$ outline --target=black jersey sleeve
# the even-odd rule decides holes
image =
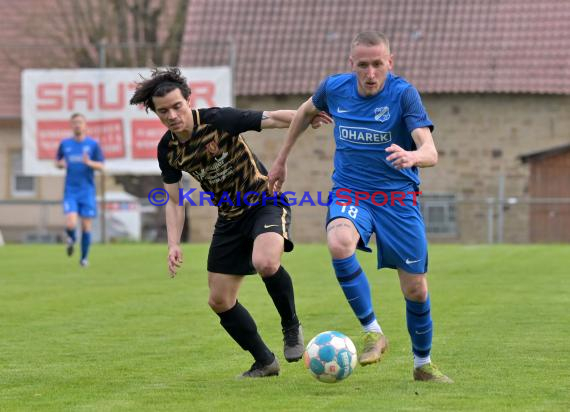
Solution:
[[[229,107],[219,108],[217,107],[206,109],[199,109],[200,119],[200,124],[211,124],[217,129],[225,131],[233,135],[248,131],[261,131],[262,112],[260,111],[235,109],[236,108]]]
[[[167,184],[171,184],[179,182],[182,176],[182,172],[176,168],[172,167],[168,161],[168,143],[171,137],[168,131],[162,138],[159,143],[157,149],[157,156],[162,178],[163,183]]]

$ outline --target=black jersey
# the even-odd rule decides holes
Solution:
[[[199,182],[203,190],[214,194],[212,201],[218,208],[218,213],[221,218],[232,220],[242,215],[249,206],[245,203],[244,198],[250,203],[258,202],[267,188],[267,170],[247,145],[240,133],[252,130],[261,131],[262,112],[229,108],[192,109],[194,125],[190,138],[182,144],[169,130],[165,133],[158,145],[158,160],[162,175],[163,182],[168,184],[176,183],[181,179],[182,171],[188,172]]]

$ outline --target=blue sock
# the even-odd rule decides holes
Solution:
[[[91,232],[84,232],[82,233],[81,244],[81,260],[86,259],[88,255],[90,245],[91,241]]]
[[[366,275],[360,266],[355,254],[345,259],[333,259],[332,263],[335,270],[336,276],[350,306],[362,325],[365,326],[376,320],[371,301],[371,294],[369,284]]]
[[[406,299],[406,314],[408,331],[411,337],[413,354],[420,357],[425,357],[429,356],[431,349],[433,330],[433,325],[430,312],[430,299],[428,294],[426,302],[416,302]]]
[[[75,228],[72,229],[66,228],[66,232],[68,237],[75,243],[76,239],[76,233]]]

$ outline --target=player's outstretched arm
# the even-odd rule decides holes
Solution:
[[[286,162],[292,148],[299,137],[308,127],[311,122],[320,112],[314,105],[311,97],[299,107],[289,127],[285,141],[277,157],[270,170],[268,177],[268,192],[275,193],[281,190],[287,174],[286,166]]]
[[[297,111],[295,110],[279,110],[275,111],[263,111],[261,126],[262,129],[277,128],[289,128]],[[328,124],[332,123],[332,118],[325,112],[318,112],[312,116],[310,123],[313,129],[318,128],[324,124]]]
[[[274,111],[264,111],[262,115],[261,129],[284,128],[288,128],[295,115],[295,110],[278,110]]]
[[[179,189],[181,186],[180,182],[170,184],[164,184],[165,189],[169,195],[169,199],[165,206],[167,232],[168,246],[168,267],[171,278],[175,276],[178,268],[180,267],[183,262],[183,257],[180,245],[180,241],[184,223],[184,206],[179,206]]]

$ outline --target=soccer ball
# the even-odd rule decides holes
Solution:
[[[335,331],[327,331],[319,334],[312,339],[307,346],[303,356],[305,365],[316,379],[322,382],[333,383],[340,381],[350,376],[357,364],[357,354],[355,346],[350,338],[339,332]]]

